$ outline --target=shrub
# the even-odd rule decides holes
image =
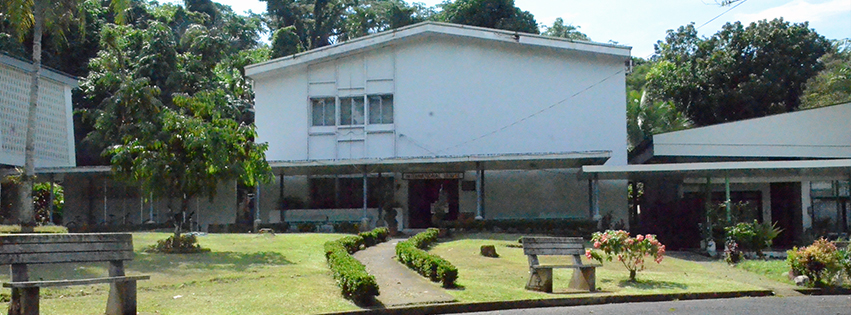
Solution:
[[[753,251],[760,257],[764,258],[763,250],[770,247],[773,243],[773,239],[777,237],[783,230],[776,227],[776,224],[769,224],[768,222],[758,223],[755,219],[752,223],[744,222],[725,228],[727,239],[734,241],[739,246],[743,249]]]
[[[389,234],[389,230],[383,227],[381,228],[376,228],[371,231],[359,233],[358,235],[363,238],[363,241],[366,247],[370,247],[382,242],[386,241]]]
[[[44,225],[42,226],[35,226],[33,233],[68,233],[68,229],[66,227],[57,225]],[[0,225],[0,234],[21,233],[21,225]]]
[[[800,249],[795,247],[791,250],[787,251],[787,261],[794,272],[809,277],[811,286],[829,286],[833,284],[833,280],[836,275],[842,271],[843,267],[842,258],[834,243],[822,238],[817,240],[811,245]]]
[[[358,234],[359,230],[359,228],[357,224],[350,222],[339,222],[333,224],[334,231],[337,233]]]
[[[373,301],[373,297],[379,294],[379,287],[374,277],[367,272],[365,266],[350,255],[361,249],[361,246],[369,247],[370,245],[366,245],[364,234],[373,241],[373,245],[387,240],[387,228],[378,228],[368,232],[360,233],[360,235],[347,236],[337,240],[324,243],[325,256],[330,269],[332,270],[333,276],[341,290],[344,297],[351,300],[360,305],[368,305]]]
[[[436,242],[439,229],[431,228],[426,231],[418,234],[410,238],[406,241],[400,242],[396,245],[396,256],[402,263],[426,277],[435,282],[441,282],[443,287],[448,288],[454,287],[458,276],[458,271],[456,267],[441,257],[428,253],[424,249]]]
[[[588,235],[597,230],[597,222],[593,220],[577,219],[518,219],[496,220],[460,220],[452,222],[443,222],[450,225],[446,227],[468,230],[469,231],[513,231],[525,233],[530,233],[547,234],[555,236],[579,236]]]
[[[732,240],[728,240],[725,245],[725,261],[729,264],[735,264],[739,263],[742,259],[743,254],[739,248],[738,244]]]
[[[609,261],[612,261],[614,255],[623,264],[630,273],[629,281],[636,281],[636,272],[645,269],[644,262],[645,257],[651,255],[658,264],[664,259],[665,247],[652,234],[642,235],[638,235],[634,238],[630,237],[628,232],[621,230],[608,230],[603,233],[595,232],[592,237],[593,247],[603,251],[605,257],[597,252],[590,249],[586,249],[586,256],[590,259],[594,259],[602,263],[604,258]]]
[[[297,230],[300,232],[315,232],[316,230],[316,224],[312,223],[301,223],[297,224]]]
[[[197,242],[196,236],[192,234],[183,234],[178,236],[173,235],[165,239],[157,241],[156,245],[152,245],[145,250],[146,252],[159,253],[179,253],[183,254],[188,253],[194,253],[209,252],[210,250],[202,247]]]

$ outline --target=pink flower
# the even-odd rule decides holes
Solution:
[[[642,241],[644,238],[644,236],[639,234],[638,236],[637,234],[636,240],[638,241]]]
[[[593,245],[594,247],[599,249],[601,245],[602,244],[598,241],[595,241]]]
[[[590,249],[586,249],[586,251],[585,255],[588,259],[592,259],[591,249],[590,251]]]

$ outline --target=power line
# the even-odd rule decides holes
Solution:
[[[523,122],[544,112],[554,108],[583,93],[603,83],[613,77],[624,72],[626,70],[620,70],[603,79],[579,91],[564,99],[527,116],[495,130],[472,139],[461,143],[454,146],[439,150],[438,153],[457,148],[500,132]]]
[[[739,6],[743,4],[749,0],[744,0],[740,2],[733,6],[729,9],[716,16],[703,24],[700,26],[696,28],[699,29],[706,25],[710,23],[727,13]]]

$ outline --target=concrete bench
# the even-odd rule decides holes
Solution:
[[[70,234],[16,234],[0,236],[0,264],[9,264],[11,268],[11,282],[3,283],[3,287],[12,288],[12,293],[8,315],[32,315],[39,314],[39,288],[44,287],[87,285],[101,283],[111,283],[105,314],[136,314],[136,281],[149,279],[148,275],[129,276],[125,275],[124,262],[133,259],[132,235],[125,233]],[[84,263],[89,262],[108,262],[108,276],[99,278],[64,280],[49,280],[29,281],[28,264]]]
[[[528,259],[530,268],[530,277],[526,286],[527,290],[541,291],[549,293],[553,291],[553,281],[552,272],[553,268],[567,268],[574,269],[573,277],[568,287],[572,289],[585,290],[592,292],[596,291],[595,268],[603,265],[597,264],[582,264],[581,256],[585,254],[584,241],[581,237],[522,237],[522,244],[524,252]],[[572,256],[572,264],[556,265],[540,265],[537,255],[554,256]]]

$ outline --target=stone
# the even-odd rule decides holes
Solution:
[[[499,256],[497,253],[494,245],[482,245],[480,248],[480,252],[482,256],[489,257],[498,258]]]
[[[805,275],[801,275],[794,278],[794,281],[797,286],[805,286],[809,283],[810,279],[806,276]]]

